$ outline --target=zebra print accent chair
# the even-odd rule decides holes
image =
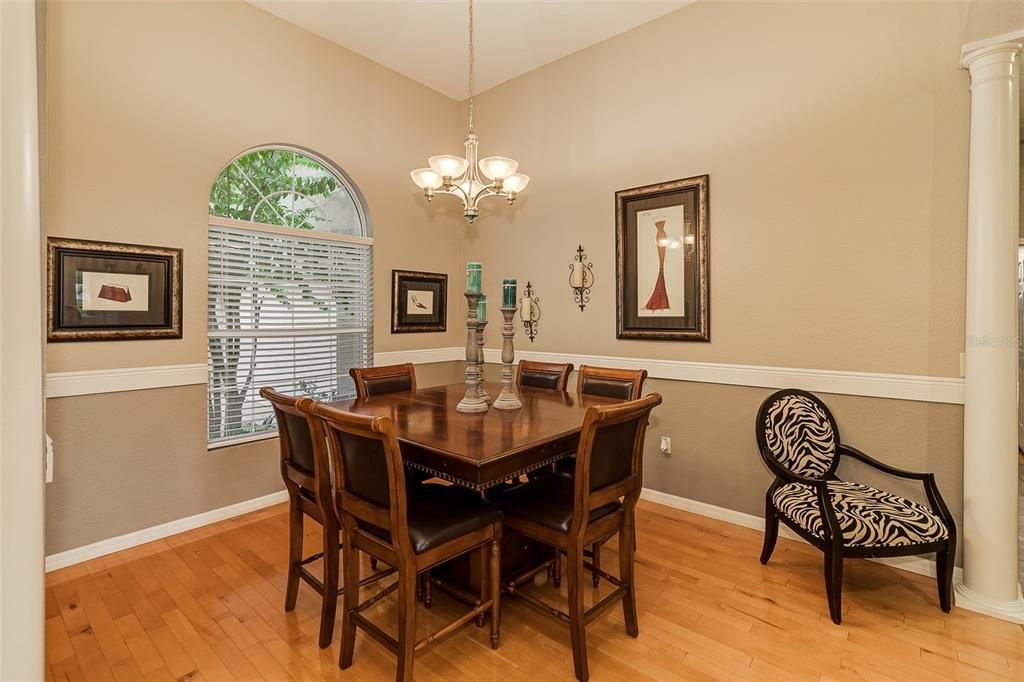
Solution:
[[[770,395],[759,408],[755,428],[760,455],[776,478],[766,494],[766,521],[761,563],[767,565],[776,544],[780,520],[824,553],[824,571],[830,616],[836,624],[840,624],[843,562],[846,557],[884,557],[936,553],[939,606],[948,613],[952,604],[952,579],[956,546],[956,525],[936,485],[934,474],[909,472],[891,467],[842,442],[836,422],[828,407],[813,394],[797,389],[785,389]],[[839,480],[835,473],[843,457],[852,458],[888,475],[922,482],[928,505],[860,483]]]

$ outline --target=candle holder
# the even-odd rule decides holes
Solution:
[[[501,312],[504,319],[502,331],[503,341],[501,358],[502,364],[501,376],[502,386],[499,395],[492,405],[495,409],[518,409],[522,407],[522,403],[515,390],[513,380],[514,346],[513,348],[514,326],[513,322],[516,311],[516,307],[502,307]]]
[[[487,325],[487,320],[478,320],[476,330],[477,356],[477,375],[478,379],[477,386],[477,395],[489,405],[493,402],[489,395],[488,395],[484,386],[484,332]]]
[[[526,335],[532,343],[538,332],[539,321],[541,314],[539,302],[539,297],[535,296],[535,293],[529,280],[523,292],[519,313]]]
[[[465,413],[473,413],[486,412],[489,404],[479,395],[480,389],[479,385],[482,377],[478,363],[477,357],[480,352],[477,337],[478,320],[477,315],[477,306],[481,293],[468,291],[464,294],[467,300],[468,310],[466,323],[467,331],[465,381],[467,386],[465,395],[456,407],[457,411]]]
[[[590,300],[590,291],[594,282],[592,264],[588,259],[580,243],[573,261],[569,267],[569,284],[573,291],[575,304],[579,306],[580,312],[584,310],[585,306]]]

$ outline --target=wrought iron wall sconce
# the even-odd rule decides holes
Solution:
[[[575,304],[583,311],[586,305],[590,300],[590,291],[594,282],[594,278],[591,261],[590,263],[580,243],[573,262],[569,264],[569,284],[573,291]]]
[[[520,303],[519,313],[526,335],[532,343],[538,332],[538,326],[541,315],[541,311],[539,303],[539,297],[535,295],[535,292],[530,282],[528,281],[524,290]]]

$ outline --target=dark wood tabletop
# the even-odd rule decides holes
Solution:
[[[394,421],[403,456],[408,464],[459,484],[482,490],[514,475],[545,466],[574,452],[587,407],[619,403],[616,399],[525,387],[518,390],[523,406],[516,410],[489,409],[486,413],[465,414],[457,411],[456,406],[465,393],[465,383],[419,389],[413,393],[393,393],[333,403],[333,407],[364,415],[389,417]],[[486,382],[485,387],[492,399],[499,394],[500,384]]]

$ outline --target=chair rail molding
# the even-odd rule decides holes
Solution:
[[[630,369],[647,369],[650,378],[656,379],[766,388],[796,388],[825,393],[951,404],[963,404],[963,382],[961,378],[735,364],[529,351],[516,351],[516,360],[613,366]],[[54,373],[47,375],[47,398],[201,384],[207,383],[207,369],[204,363],[166,366]],[[464,361],[464,347],[439,347],[434,348],[377,352],[374,356],[374,365],[411,363],[415,365]],[[500,364],[501,349],[485,349],[485,362]]]

